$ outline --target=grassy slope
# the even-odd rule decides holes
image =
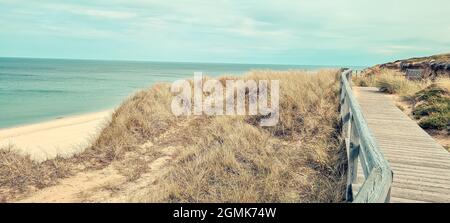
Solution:
[[[338,83],[335,71],[323,71],[317,76],[295,71],[285,72],[257,71],[243,77],[254,79],[279,79],[281,83],[281,115],[279,124],[275,127],[263,128],[256,124],[259,117],[249,117],[237,116],[177,118],[171,114],[170,105],[172,95],[167,84],[158,84],[149,89],[138,93],[123,103],[113,115],[112,120],[92,146],[83,153],[68,159],[55,159],[39,164],[10,150],[2,152],[0,158],[0,194],[3,200],[10,200],[28,193],[57,184],[60,178],[70,177],[77,173],[113,167],[126,177],[128,185],[138,181],[142,176],[150,171],[149,164],[164,155],[164,149],[175,148],[176,152],[163,175],[155,182],[142,182],[147,185],[138,193],[139,197],[126,197],[122,199],[135,201],[188,202],[206,201],[265,202],[337,202],[342,201],[344,186],[344,169],[345,158],[338,133],[337,95]]]
[[[327,72],[314,76],[302,73],[283,73],[261,72],[246,77],[253,79],[281,79],[281,113],[280,122],[277,126],[269,128],[258,127],[256,120],[260,117],[202,117],[195,121],[198,125],[189,125],[190,131],[196,133],[188,147],[181,152],[160,184],[166,188],[163,193],[148,192],[150,201],[195,202],[199,201],[260,202],[334,202],[341,201],[343,192],[342,171],[343,154],[339,146],[339,138],[337,134],[337,84],[336,77]]]
[[[57,159],[38,164],[11,151],[0,155],[0,191],[5,199],[12,199],[27,192],[32,192],[58,183],[58,179],[72,175],[76,173],[109,168],[114,168],[127,179],[127,188],[135,182],[139,182],[138,191],[121,199],[126,201],[195,202],[203,201],[214,202],[339,202],[343,199],[344,184],[345,154],[342,148],[339,133],[337,106],[338,81],[336,71],[322,71],[317,76],[297,71],[282,72],[266,71],[256,71],[242,78],[259,79],[279,79],[281,92],[280,108],[281,114],[279,124],[273,127],[260,127],[256,122],[262,117],[254,116],[223,116],[209,117],[205,116],[177,117],[173,116],[170,109],[170,103],[173,97],[167,84],[158,84],[147,90],[139,92],[127,100],[116,110],[110,123],[102,132],[94,144],[84,152],[70,159]],[[145,181],[146,177],[151,170],[150,164],[159,158],[167,156],[164,152],[169,148],[174,150],[163,174],[155,180]],[[226,80],[233,77],[222,77],[221,82]]]
[[[400,60],[402,61],[411,63],[416,62],[424,62],[434,60],[437,62],[449,62],[450,60],[450,54],[438,54],[440,55],[436,55],[425,57],[420,57],[412,58],[404,60]]]

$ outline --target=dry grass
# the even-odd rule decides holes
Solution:
[[[403,73],[393,70],[385,69],[381,70],[379,74],[372,75],[359,77],[355,78],[354,81],[355,85],[365,87],[374,86],[380,88],[380,91],[385,92],[391,94],[397,94],[401,96],[408,96],[413,94],[425,88],[430,83],[427,81],[415,81],[409,80],[405,78]]]
[[[137,93],[127,100],[113,113],[111,121],[100,134],[98,138],[91,147],[77,157],[80,161],[89,162],[88,165],[99,168],[109,165],[111,161],[119,159],[128,151],[136,151],[142,143],[163,133],[169,126],[175,122],[176,118],[171,112],[170,104],[165,103],[172,98],[168,84],[157,84],[148,90],[144,90]]]
[[[144,172],[145,167],[142,163],[142,158],[149,162],[156,158],[157,151],[148,151],[141,148],[143,143],[165,132],[170,124],[175,122],[176,117],[171,114],[170,105],[166,106],[166,102],[172,98],[168,84],[157,84],[151,88],[137,93],[125,101],[114,113],[111,120],[92,145],[83,152],[70,158],[57,158],[40,163],[33,160],[28,156],[23,155],[10,148],[0,148],[0,201],[3,196],[8,200],[38,189],[57,184],[59,179],[66,177],[73,173],[93,169],[100,169],[108,166],[114,161],[120,172],[124,174],[131,181],[136,179]]]
[[[280,79],[281,101],[280,107],[281,115],[279,124],[273,127],[263,128],[256,124],[259,117],[200,117],[195,119],[186,132],[190,132],[188,145],[179,153],[165,177],[158,182],[159,186],[134,201],[185,202],[339,202],[343,200],[344,181],[343,165],[345,161],[338,134],[337,97],[338,85],[337,76],[331,71],[321,73],[317,75],[310,75],[300,72],[265,72],[259,71],[245,77],[252,79]]]
[[[445,89],[449,92],[450,92],[450,78],[448,77],[440,77],[435,80],[435,84],[439,87]]]
[[[364,75],[352,76],[352,81],[354,85],[362,87],[372,87],[376,86],[376,76],[374,75],[368,75],[362,74]]]
[[[403,60],[406,62],[425,62],[429,61],[434,60],[437,62],[446,62],[450,61],[450,54],[438,54],[440,55],[435,55],[427,57],[412,58],[407,60]]]
[[[178,148],[164,175],[155,182],[151,182],[139,192],[139,198],[128,198],[133,201],[184,202],[342,202],[345,186],[345,155],[339,134],[338,114],[337,110],[338,100],[337,96],[339,84],[337,72],[329,70],[314,75],[298,71],[279,72],[271,71],[255,71],[241,78],[248,79],[280,79],[280,121],[275,127],[259,127],[258,122],[262,116],[204,116],[176,117],[171,113],[170,105],[173,97],[168,84],[158,84],[147,90],[139,92],[124,102],[114,113],[111,121],[90,148],[72,158],[60,161],[71,166],[83,165],[83,171],[93,168],[100,169],[112,164],[133,183],[149,170],[148,164],[164,154],[163,150],[169,147]],[[66,176],[58,162],[52,161],[37,164],[24,157],[14,155],[10,153],[2,153],[0,170],[1,186],[8,188],[33,185],[44,187],[55,183],[58,178]],[[3,178],[15,170],[14,178]],[[237,77],[222,77],[221,81],[232,78]],[[21,176],[28,176],[22,181]]]
[[[38,189],[53,185],[57,182],[57,179],[69,176],[70,174],[70,165],[61,158],[57,158],[40,163],[31,160],[29,156],[20,154],[12,148],[2,148],[0,151],[0,199],[5,201],[17,195],[33,189]]]

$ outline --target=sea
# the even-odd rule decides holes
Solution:
[[[307,70],[315,70],[323,68],[338,68],[342,66],[292,65],[246,64],[216,63],[190,63],[168,62],[120,61],[90,60],[53,59],[17,58],[0,58],[0,128],[7,128],[50,120],[68,116],[100,111],[115,108],[125,99],[138,90],[147,88],[158,82],[171,82],[176,80],[193,78],[194,72],[202,72],[206,75],[212,76],[231,75],[240,75],[252,70],[259,69],[286,70],[294,69]],[[345,66],[355,69],[362,69],[363,67]]]

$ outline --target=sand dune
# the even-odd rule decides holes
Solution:
[[[67,117],[55,120],[34,124],[0,130],[0,148],[12,146],[21,152],[30,155],[32,159],[40,161],[57,156],[57,155],[66,156],[82,151],[88,145],[111,115],[112,110]]]

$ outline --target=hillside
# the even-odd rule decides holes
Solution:
[[[265,116],[173,116],[170,106],[173,97],[169,84],[159,84],[137,93],[124,102],[113,114],[111,120],[91,147],[72,158],[58,158],[37,163],[9,149],[0,153],[0,200],[8,202],[20,201],[35,202],[240,202],[342,202],[345,186],[345,154],[339,132],[338,96],[339,84],[337,71],[327,70],[314,75],[301,71],[256,71],[239,78],[255,80],[279,80],[283,90],[280,94],[280,118],[277,126],[261,127],[258,122]],[[221,77],[221,82],[238,77]]]
[[[411,70],[415,70],[419,73],[421,78],[424,79],[429,78],[434,79],[438,77],[450,77],[450,54],[441,54],[425,57],[421,57],[399,60],[382,64],[379,64],[367,69],[364,73],[371,74],[375,74],[380,73],[381,69],[386,69],[398,71],[405,73],[412,72]]]

